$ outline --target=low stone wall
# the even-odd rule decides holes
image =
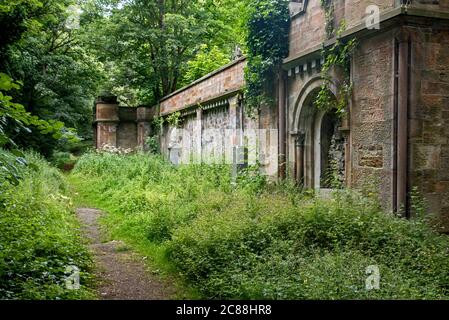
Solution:
[[[231,63],[211,73],[166,97],[160,103],[160,114],[164,117],[179,111],[180,117],[178,126],[171,125],[166,120],[160,135],[161,150],[165,157],[176,164],[187,163],[223,163],[239,165],[259,165],[262,173],[277,180],[278,168],[278,149],[277,120],[274,108],[262,108],[254,117],[248,117],[241,92],[245,84],[244,79],[245,58],[239,58]]]
[[[237,166],[258,165],[262,173],[275,180],[278,175],[278,142],[276,117],[271,117],[271,112],[261,112],[252,119],[245,114],[245,106],[240,94],[237,90],[232,96],[226,95],[214,101],[204,102],[201,107],[190,108],[181,115],[178,126],[171,125],[166,121],[160,133],[161,151],[165,157],[175,164],[205,163],[216,164],[227,164]]]
[[[188,107],[207,102],[216,98],[218,98],[228,93],[232,93],[241,89],[244,85],[244,68],[246,65],[246,59],[243,57],[197,80],[188,86],[180,89],[168,96],[164,98],[160,101],[160,112],[162,116]]]

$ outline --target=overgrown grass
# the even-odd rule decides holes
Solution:
[[[78,162],[70,179],[77,185],[82,200],[110,211],[105,221],[114,236],[118,237],[151,256],[157,264],[169,271],[176,271],[205,298],[288,299],[424,299],[447,298],[449,294],[449,242],[447,237],[433,232],[423,219],[407,220],[382,212],[376,201],[350,191],[341,191],[326,199],[303,194],[288,184],[283,186],[266,185],[264,180],[250,172],[243,175],[236,187],[232,187],[228,167],[194,165],[175,168],[156,157],[142,154],[127,156],[104,154],[86,154]],[[366,290],[367,266],[376,265],[380,271],[380,289]]]
[[[29,166],[17,165],[18,171],[22,178],[17,186],[13,186],[6,181],[1,181],[0,200],[0,299],[76,299],[95,298],[94,294],[89,288],[92,282],[89,272],[91,265],[90,256],[79,236],[79,227],[68,192],[67,186],[61,174],[40,157],[34,154],[26,153]],[[67,289],[65,282],[67,266],[77,266],[80,270],[81,287],[79,290]]]

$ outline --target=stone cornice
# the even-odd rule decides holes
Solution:
[[[216,70],[198,79],[186,86],[181,88],[162,98],[159,102],[160,103],[192,87],[212,77],[217,74],[218,74],[227,69],[247,59],[243,56],[239,58]]]
[[[227,101],[228,98],[238,95],[242,93],[242,88],[236,88],[236,89],[228,91],[218,95],[210,98],[204,101],[199,101],[193,104],[189,105],[177,110],[174,110],[159,114],[162,116],[166,116],[175,112],[181,112],[181,116],[186,116],[193,113],[196,109],[201,108],[206,110],[221,106],[223,101]]]

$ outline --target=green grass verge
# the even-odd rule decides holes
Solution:
[[[175,272],[199,293],[201,298],[288,299],[447,299],[449,294],[449,238],[433,231],[423,218],[408,220],[383,212],[375,199],[365,197],[356,192],[342,190],[327,199],[300,192],[291,185],[276,186],[268,185],[264,179],[250,170],[241,176],[236,187],[232,187],[228,167],[199,165],[173,167],[157,157],[141,154],[126,156],[106,154],[86,154],[78,162],[70,179],[79,192],[79,204],[93,204],[109,212],[104,221],[112,236],[124,240],[140,252],[148,256],[167,273]],[[370,279],[366,271],[373,267],[380,271],[380,289],[367,290],[366,281]]]
[[[183,278],[179,276],[174,265],[168,261],[167,254],[167,249],[165,245],[158,243],[154,243],[147,238],[146,235],[136,231],[133,225],[124,223],[127,219],[125,212],[117,209],[116,202],[100,193],[96,189],[102,182],[94,178],[87,179],[81,175],[71,174],[66,177],[69,182],[73,199],[76,207],[83,207],[100,209],[106,213],[100,220],[100,226],[106,241],[116,240],[120,240],[124,242],[142,256],[147,258],[145,262],[151,271],[174,285],[176,289],[173,299],[198,299],[201,297],[195,287],[187,283]]]
[[[10,184],[6,179],[0,180],[0,299],[96,299],[92,288],[94,284],[90,273],[92,266],[91,258],[80,236],[79,224],[75,214],[74,208],[68,193],[68,187],[61,173],[35,154],[26,153],[27,166],[16,164],[17,173],[20,177],[18,186]],[[65,270],[69,266],[75,266],[80,269],[80,289],[68,289],[64,281],[68,275]],[[10,159],[16,158],[7,152],[0,150],[4,156]]]

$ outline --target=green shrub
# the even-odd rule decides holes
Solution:
[[[58,168],[62,170],[68,171],[72,169],[74,166],[76,162],[76,158],[69,152],[57,151],[58,152],[54,152],[51,158],[51,163]]]
[[[436,234],[422,221],[408,221],[385,213],[379,210],[377,205],[351,193],[344,193],[329,200],[317,199],[303,202],[301,207],[286,204],[285,199],[264,195],[258,200],[256,209],[246,211],[243,205],[235,201],[236,207],[231,207],[219,215],[199,217],[189,226],[177,229],[169,246],[170,257],[187,277],[198,284],[205,296],[224,298],[312,299],[417,298],[439,298],[448,296],[449,240],[444,236]],[[365,291],[365,268],[370,265],[379,265],[382,277],[380,290]]]
[[[251,168],[242,173],[235,186],[231,183],[229,167],[196,165],[174,167],[157,157],[144,154],[125,156],[88,154],[80,159],[72,175],[78,182],[79,192],[93,192],[96,204],[111,211],[105,222],[114,234],[142,248],[146,246],[165,252],[167,259],[188,282],[196,287],[204,298],[289,299],[418,299],[448,298],[449,293],[449,241],[446,236],[437,234],[422,218],[406,220],[382,211],[375,197],[367,198],[353,191],[340,190],[328,198],[321,198],[309,192],[302,192],[289,182],[277,186],[270,184]],[[366,268],[371,265],[378,266],[381,278],[379,290],[365,289]]]
[[[34,154],[27,153],[26,158],[29,165],[20,167],[21,180],[17,186],[2,182],[0,198],[0,299],[73,299],[94,297],[88,288],[90,281],[89,270],[91,266],[90,257],[85,247],[80,240],[79,229],[71,201],[67,194],[67,187],[60,173],[41,158]],[[76,266],[80,269],[81,289],[77,290],[68,290],[65,285],[66,267],[72,265]]]

